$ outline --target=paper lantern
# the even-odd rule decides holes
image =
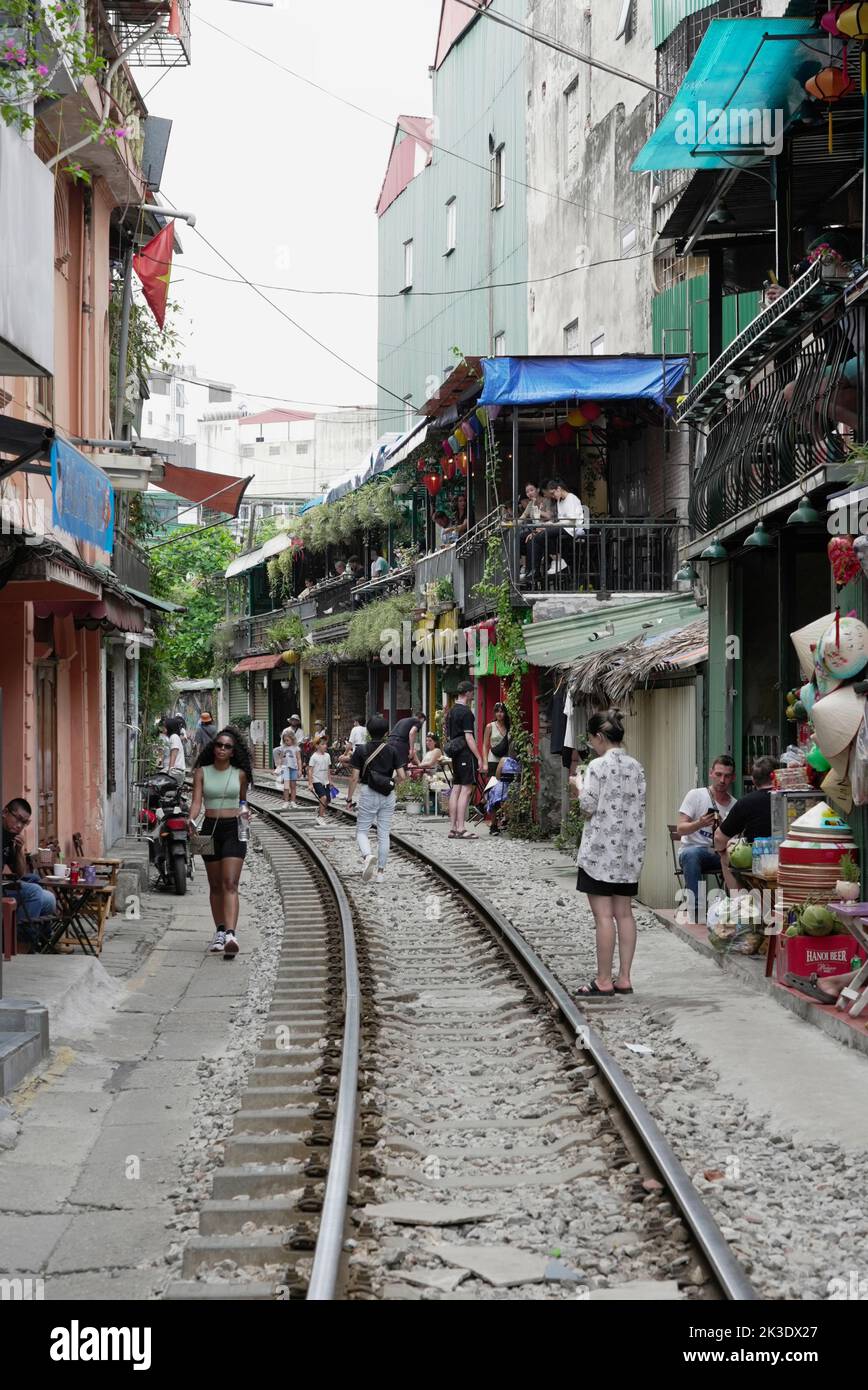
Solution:
[[[448,442],[455,456],[461,452],[462,445],[458,440],[456,435],[454,435],[449,437]]]
[[[455,452],[453,448],[451,439],[445,439],[442,443],[442,447],[444,455],[451,458]]]
[[[486,407],[481,406],[476,408],[475,413],[477,419],[481,426],[485,427],[488,423],[489,417],[488,411]]]
[[[838,17],[846,10],[851,7],[846,4],[837,4],[827,11],[820,19],[820,25],[826,32],[835,36],[839,36]]]
[[[852,39],[861,41],[868,38],[868,3],[854,3],[837,9],[835,15],[838,33]]]
[[[545,453],[546,449],[546,444],[544,438],[538,438],[533,445],[534,452],[540,454]]]
[[[560,433],[558,429],[549,429],[544,436],[545,443],[551,447],[556,447],[560,442]]]
[[[460,449],[469,441],[463,430],[459,427],[455,431],[454,437],[458,443]]]
[[[423,479],[424,485],[430,497],[434,498],[440,491],[442,486],[442,476],[438,473],[426,473]]]
[[[828,104],[828,152],[833,153],[833,128],[832,107],[834,103],[842,99],[852,89],[852,82],[843,67],[829,66],[821,70],[805,82],[804,87],[810,97]]]
[[[482,427],[474,414],[462,424],[461,428],[469,440],[476,438],[482,431]]]
[[[860,575],[862,571],[860,559],[854,547],[854,539],[849,536],[838,536],[830,540],[827,546],[827,551],[836,587],[840,589]]]
[[[567,415],[566,420],[568,425],[577,430],[589,422],[587,418],[580,409],[573,409]]]
[[[467,455],[463,450],[457,454],[455,461],[457,468],[461,475],[466,478],[468,471],[468,459]]]
[[[455,456],[451,456],[447,459],[444,459],[442,465],[442,474],[445,480],[450,481],[455,476],[457,467]]]
[[[588,423],[592,423],[596,421],[602,413],[601,407],[595,403],[591,402],[581,403],[580,410],[585,419]]]
[[[561,442],[566,443],[572,442],[574,438],[574,433],[572,427],[566,422],[559,427],[559,434]]]

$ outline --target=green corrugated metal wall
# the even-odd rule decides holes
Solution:
[[[505,332],[507,354],[527,353],[527,286],[450,296],[450,292],[470,286],[484,286],[489,277],[498,282],[527,281],[527,235],[526,190],[522,183],[507,182],[504,207],[492,212],[489,167],[489,134],[505,145],[507,178],[526,181],[525,122],[527,96],[525,72],[526,41],[515,32],[478,20],[457,44],[433,79],[433,107],[437,123],[433,163],[419,173],[379,220],[379,291],[390,294],[403,288],[403,242],[413,238],[414,290],[445,291],[442,297],[425,298],[412,292],[379,302],[378,380],[402,398],[411,393],[416,405],[428,398],[455,363],[453,346],[470,355],[489,355],[493,333]],[[383,428],[401,428],[398,402],[381,390],[378,401]],[[457,249],[445,256],[446,202],[453,197],[457,200]],[[527,15],[524,0],[498,0],[497,8],[506,16],[523,21]]]
[[[710,7],[717,0],[652,0],[653,8],[653,39],[655,47],[659,47],[669,36],[678,24],[688,16]]]
[[[704,274],[683,281],[654,298],[652,305],[652,331],[653,351],[671,356],[691,352],[697,354],[692,381],[696,383],[709,367],[708,275]],[[760,292],[745,292],[740,294],[724,296],[722,310],[723,348],[727,346],[760,311]]]

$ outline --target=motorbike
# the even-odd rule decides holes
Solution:
[[[183,788],[179,788],[175,779],[167,773],[157,772],[137,786],[143,787],[143,806],[140,812],[140,821],[143,837],[148,840],[150,861],[158,872],[158,883],[172,888],[177,895],[185,895],[188,880],[193,878],[193,858],[189,850],[188,809]]]

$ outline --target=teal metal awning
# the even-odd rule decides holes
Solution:
[[[663,119],[634,162],[633,171],[736,168],[780,152],[783,134],[805,98],[804,81],[833,59],[827,56],[829,41],[806,19],[743,18],[732,20],[716,19],[710,23],[688,72]],[[836,54],[841,46],[833,39],[832,46]]]
[[[638,637],[657,635],[686,626],[704,615],[691,596],[673,592],[597,605],[589,611],[543,622],[525,624],[522,635],[528,663],[538,666],[554,666],[573,662],[582,657],[622,645]]]

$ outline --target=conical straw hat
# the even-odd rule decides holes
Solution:
[[[863,718],[865,707],[865,697],[856,694],[852,686],[845,686],[816,700],[811,715],[816,740],[823,753],[829,760],[849,747],[856,735]]]

